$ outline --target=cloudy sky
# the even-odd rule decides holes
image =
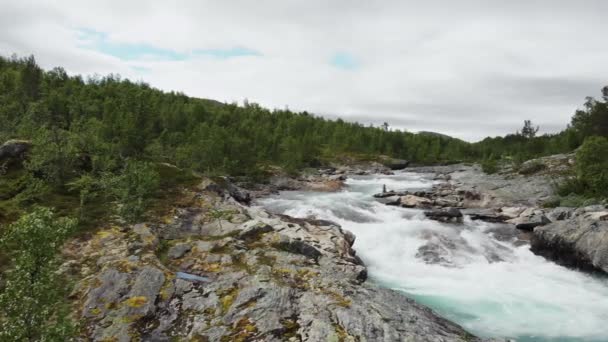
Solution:
[[[136,80],[143,80],[160,89],[182,91],[189,95],[228,102],[248,100],[268,107],[304,110],[327,116],[378,124],[386,121],[393,127],[415,131],[423,130],[439,132],[470,140],[513,132],[521,126],[524,119],[532,119],[545,133],[561,130],[588,95],[598,95],[602,86],[608,84],[608,46],[606,42],[608,1],[526,0],[435,1],[305,0],[140,1],[136,0],[104,1],[63,0],[59,1],[0,0],[0,53],[5,56],[34,54],[43,67],[63,66],[68,72],[88,75],[114,73]]]

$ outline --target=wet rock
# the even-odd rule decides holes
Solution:
[[[500,210],[501,216],[508,218],[506,219],[511,219],[519,217],[526,208],[524,207],[502,207]]]
[[[390,191],[385,191],[387,192],[378,193],[373,195],[374,198],[383,198],[397,196],[403,196],[407,194],[407,193],[402,192]]]
[[[347,230],[344,230],[344,237],[348,243],[351,247],[353,246],[356,239],[356,236],[351,232]]]
[[[524,211],[520,216],[514,219],[508,220],[508,222],[514,224],[516,228],[521,230],[532,231],[536,227],[545,225],[551,222],[545,215],[543,210],[533,208],[529,208]]]
[[[497,210],[493,209],[474,208],[472,209],[463,209],[461,210],[463,214],[469,216],[473,220],[479,220],[487,222],[498,223],[504,222],[510,218],[505,216]]]
[[[226,187],[228,194],[238,202],[241,203],[246,204],[248,205],[251,201],[251,196],[249,192],[245,190],[238,187],[230,182],[226,182]]]
[[[441,207],[456,207],[460,205],[461,201],[460,197],[456,196],[454,196],[448,195],[450,196],[440,197],[435,199],[434,201],[434,205]]]
[[[398,196],[389,196],[391,197],[386,197],[377,199],[377,201],[384,204],[389,205],[397,206],[400,205],[400,197]]]
[[[442,222],[448,223],[461,223],[462,221],[463,215],[459,209],[455,208],[447,208],[445,209],[437,209],[429,211],[424,212],[426,216],[430,219]]]
[[[410,163],[409,161],[401,159],[393,159],[383,163],[392,170],[401,170],[407,168],[407,167]]]
[[[557,221],[542,227],[537,227],[534,231],[531,247],[533,252],[555,261],[564,265],[584,269],[598,270],[608,273],[608,221],[598,219],[598,216],[591,212],[565,220]]]
[[[407,195],[400,198],[400,204],[402,207],[411,208],[428,208],[432,206],[432,201],[426,198],[413,195]]]

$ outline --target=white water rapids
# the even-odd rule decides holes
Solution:
[[[476,334],[485,337],[509,337],[521,341],[608,341],[608,280],[561,267],[530,252],[528,244],[517,244],[513,235],[498,234],[514,228],[465,219],[464,225],[446,224],[426,219],[421,211],[384,205],[376,201],[372,195],[381,191],[383,183],[391,190],[414,190],[430,188],[434,182],[424,174],[401,172],[393,176],[362,176],[348,179],[345,190],[335,193],[303,192],[284,192],[276,196],[262,199],[257,203],[273,212],[299,217],[314,217],[338,222],[344,229],[352,231],[357,237],[354,248],[367,265],[371,279],[384,286],[399,290]]]

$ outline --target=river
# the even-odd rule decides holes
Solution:
[[[421,190],[431,188],[434,182],[429,174],[400,172],[391,176],[378,175],[349,177],[343,191],[332,193],[291,191],[259,200],[258,204],[273,212],[299,217],[313,217],[335,221],[357,236],[354,247],[368,267],[371,281],[400,291],[426,305],[475,334],[485,337],[509,337],[521,341],[608,341],[608,280],[562,267],[531,253],[528,245],[507,234],[500,233],[514,228],[504,225],[466,220],[463,225],[445,224],[426,219],[420,210],[387,206],[376,201],[372,195],[381,191],[383,185],[392,190]]]

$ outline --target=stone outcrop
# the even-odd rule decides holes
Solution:
[[[386,161],[383,164],[392,170],[401,170],[407,168],[410,163],[409,161],[401,159],[390,159]]]
[[[531,244],[532,251],[564,265],[583,269],[600,271],[608,273],[608,210],[601,208],[597,211],[582,208],[576,211],[571,218],[565,218],[542,227],[537,227],[534,232]]]
[[[23,159],[24,155],[31,149],[32,145],[30,141],[24,140],[8,140],[0,146],[0,164]]]
[[[479,341],[476,337],[401,294],[366,282],[367,270],[352,248],[356,236],[329,221],[291,218],[287,216],[273,215],[259,208],[246,206],[206,183],[202,192],[187,194],[194,197],[190,206],[175,209],[159,221],[127,226],[113,226],[101,230],[91,237],[71,242],[65,247],[66,267],[74,276],[81,279],[72,294],[82,326],[83,339],[95,341],[161,341],[184,340],[219,341]]]

